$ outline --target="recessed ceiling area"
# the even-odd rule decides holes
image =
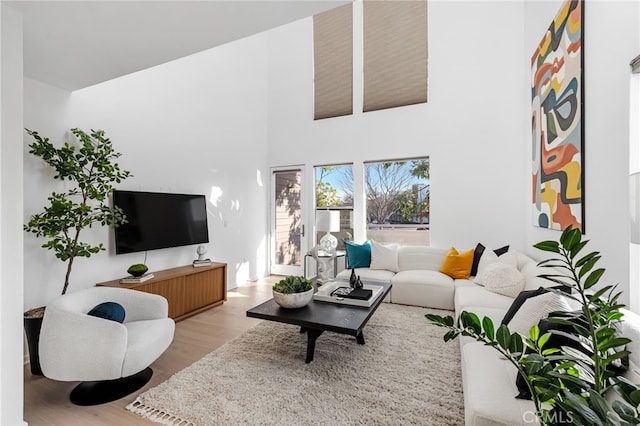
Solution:
[[[82,0],[78,1],[3,1],[23,14],[24,42],[24,76],[71,91],[90,86],[208,49],[335,8],[353,1],[319,1],[307,0],[285,1],[212,1],[104,1]]]

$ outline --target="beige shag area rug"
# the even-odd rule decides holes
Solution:
[[[305,365],[307,337],[296,326],[265,321],[176,374],[165,382],[141,394],[127,409],[155,422],[167,425],[414,425],[464,425],[464,416],[459,347],[458,341],[446,343],[442,340],[445,330],[427,323],[424,314],[428,312],[447,312],[383,303],[364,328],[365,345],[358,345],[354,337],[330,332],[323,333],[317,340],[314,361]]]

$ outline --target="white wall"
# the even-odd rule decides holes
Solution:
[[[524,141],[522,129],[528,125],[528,112],[521,101],[528,89],[522,86],[523,4],[519,2],[460,2],[430,1],[429,6],[429,52],[428,103],[367,113],[361,113],[361,57],[355,57],[355,115],[313,121],[312,18],[271,31],[269,37],[269,165],[307,164],[309,183],[313,165],[355,162],[354,173],[362,173],[362,161],[403,158],[429,155],[431,161],[431,244],[435,246],[455,246],[460,249],[473,248],[479,240],[490,248],[509,244],[520,250],[524,249],[525,208],[530,197],[529,169],[523,170],[523,158],[530,150],[528,140]],[[356,45],[362,41],[356,28]],[[364,236],[356,231],[355,240],[361,240]]]
[[[26,78],[24,78],[24,127],[39,132],[41,136],[48,137],[57,146],[67,139],[70,122],[70,92]],[[55,258],[53,252],[40,248],[45,240],[37,238],[32,234],[24,234],[25,271],[24,310],[43,305],[61,293],[67,265]],[[63,191],[66,186],[53,180],[54,172],[42,160],[30,154],[28,145],[34,140],[22,131],[24,167],[23,191],[25,195],[22,223],[27,223],[30,215],[41,211],[52,191]],[[71,275],[75,279],[79,276]]]
[[[51,132],[51,140],[60,144],[65,131],[72,127],[103,129],[122,156],[118,161],[121,166],[135,175],[117,187],[123,189],[205,194],[209,198],[208,215],[210,238],[207,256],[213,260],[228,263],[228,286],[233,289],[237,284],[266,274],[266,189],[260,179],[267,174],[267,82],[266,35],[257,35],[195,55],[70,94],[33,81],[28,81],[25,111],[27,125],[33,129]],[[114,255],[112,230],[98,227],[85,231],[84,237],[93,242],[106,242],[109,249],[88,259],[77,258],[73,269],[70,291],[92,286],[99,282],[124,276],[127,266],[144,261],[144,253]],[[42,241],[28,235],[26,239],[26,254],[31,261],[25,271],[25,308],[44,304],[59,292],[63,282],[65,265],[53,257],[53,253],[40,248]],[[191,263],[196,256],[195,246],[149,251],[147,264],[152,271]],[[25,203],[25,220],[41,208],[46,197],[55,187],[43,173],[35,173],[25,180],[25,193],[35,200]],[[26,168],[36,168],[37,158],[26,161]],[[209,197],[215,187],[221,194],[215,201]]]
[[[585,71],[585,208],[585,237],[591,241],[585,250],[602,252],[602,259],[599,265],[607,269],[602,283],[611,284],[620,283],[619,290],[625,291],[621,301],[629,304],[629,213],[628,190],[629,158],[629,122],[630,60],[640,53],[639,34],[639,1],[598,1],[592,0],[585,3],[584,51]],[[530,64],[528,60],[561,5],[560,1],[547,2],[525,2],[524,18],[525,40],[524,49],[527,62],[523,64],[528,85],[530,76]],[[525,224],[527,246],[549,239],[558,240],[559,232],[533,227],[531,210],[528,206]],[[530,172],[531,160],[529,155],[524,162]],[[533,255],[547,257],[542,253],[531,249]],[[529,128],[525,128],[526,137],[530,138]],[[523,100],[528,107],[530,98]]]
[[[23,208],[22,179],[23,171],[21,141],[23,123],[22,114],[23,99],[22,80],[22,19],[20,14],[3,3],[0,7],[0,151],[0,320],[0,339],[2,343],[0,354],[0,425],[23,425],[23,383],[22,378],[23,348],[22,313],[23,289],[22,212]]]
[[[104,128],[123,155],[120,163],[135,174],[121,188],[208,193],[216,186],[224,192],[216,205],[210,204],[210,257],[230,263],[229,286],[261,276],[266,270],[266,243],[268,166],[307,164],[306,182],[312,183],[312,165],[353,162],[358,175],[364,161],[430,155],[432,188],[431,241],[436,246],[472,247],[479,241],[490,247],[509,244],[534,256],[543,256],[531,246],[542,239],[557,239],[559,233],[531,226],[529,101],[530,55],[561,2],[456,2],[432,1],[429,5],[429,103],[361,114],[361,58],[356,48],[355,115],[316,121],[312,120],[312,19],[305,19],[267,33],[71,94],[28,80],[25,91],[25,124],[58,140],[70,126]],[[608,279],[628,290],[628,120],[629,60],[638,53],[638,2],[589,1],[586,7],[585,64],[586,92],[586,230],[592,248],[602,251]],[[52,275],[62,277],[65,267],[28,235],[25,248],[31,264],[26,270],[25,308],[44,303],[58,290],[46,283]],[[90,260],[79,258],[73,274],[74,289],[121,276],[129,264],[143,261],[140,254],[114,256],[112,248]],[[40,188],[47,178],[30,172],[38,165],[27,159],[25,218],[39,207],[53,187]],[[192,248],[151,251],[147,262],[153,270],[190,262],[194,255]],[[95,241],[111,239],[112,232],[98,228],[89,234]]]
[[[307,182],[312,183],[312,165],[355,162],[355,173],[362,173],[362,161],[430,155],[431,161],[431,243],[436,246],[472,247],[479,241],[491,247],[508,244],[537,258],[547,256],[531,247],[544,239],[558,239],[560,232],[533,227],[531,205],[530,56],[561,4],[560,0],[547,2],[457,2],[433,1],[429,3],[429,102],[424,104],[367,113],[358,112],[361,105],[361,67],[355,69],[355,115],[313,122],[312,20],[308,19],[270,32],[269,59],[269,161],[271,165],[306,164],[308,168]],[[620,283],[628,303],[629,277],[628,219],[629,61],[638,54],[638,1],[589,1],[586,5],[585,48],[586,237],[592,241],[589,247],[602,252],[607,282]]]

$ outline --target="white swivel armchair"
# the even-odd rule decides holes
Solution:
[[[78,405],[95,405],[121,398],[139,389],[149,381],[153,373],[149,367],[169,346],[174,338],[175,322],[168,315],[168,303],[164,297],[134,290],[108,287],[94,287],[61,296],[47,305],[41,329],[39,345],[40,361],[43,373],[48,378],[61,381],[82,381],[70,394],[71,401]],[[104,302],[115,302],[123,307],[126,315],[123,323],[88,315],[89,310]]]

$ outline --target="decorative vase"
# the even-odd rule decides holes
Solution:
[[[352,268],[351,271],[350,280],[349,278],[350,287],[355,288],[355,286],[357,279],[355,272],[355,268]]]
[[[39,356],[39,339],[43,318],[44,308],[36,308],[24,313],[24,328],[28,346],[30,370],[32,375],[44,376],[40,365]]]
[[[314,292],[313,288],[305,292],[297,293],[279,293],[272,289],[273,297],[275,301],[280,307],[288,309],[295,309],[300,308],[305,306],[312,300]]]

